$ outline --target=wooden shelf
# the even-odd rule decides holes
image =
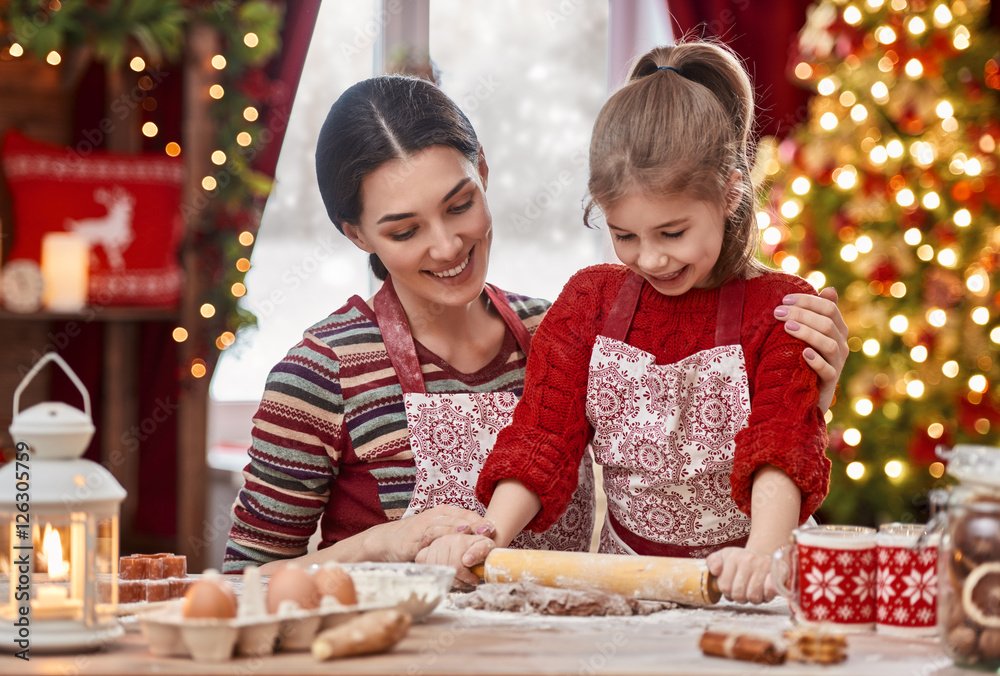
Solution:
[[[139,322],[154,321],[175,322],[179,320],[180,313],[178,309],[174,308],[142,307],[89,307],[77,312],[55,312],[46,310],[30,313],[19,313],[0,309],[0,321],[32,321],[39,322],[80,320],[86,322],[94,321],[105,322]]]

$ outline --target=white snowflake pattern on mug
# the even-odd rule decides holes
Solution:
[[[844,581],[844,576],[837,575],[833,569],[822,571],[814,566],[805,577],[809,584],[805,590],[805,594],[811,594],[813,602],[824,597],[831,602],[836,602],[838,596],[842,596],[846,593],[840,588],[840,584]]]
[[[908,600],[911,606],[918,604],[922,599],[925,604],[934,604],[937,593],[937,586],[936,571],[932,570],[928,570],[921,574],[918,570],[914,570],[902,578],[902,582],[907,586],[902,593],[902,597]]]

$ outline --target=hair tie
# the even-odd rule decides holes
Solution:
[[[678,74],[680,74],[678,70],[675,68],[671,66],[661,66],[657,68],[657,71],[664,70],[670,70]]]

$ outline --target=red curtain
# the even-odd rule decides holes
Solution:
[[[147,435],[143,430],[140,452],[139,491],[134,538],[155,544],[176,535],[176,497],[179,478],[176,473],[177,433],[177,415],[169,415],[168,421],[158,425]],[[282,142],[319,8],[321,0],[303,0],[287,4],[282,34],[282,51],[267,67],[266,75],[276,83],[262,116],[275,138],[255,159],[254,169],[273,177]],[[137,422],[163,418],[163,405],[179,401],[176,344],[170,337],[174,324],[166,322],[147,322],[140,327],[137,364],[139,393]],[[101,442],[103,326],[101,322],[76,322],[80,334],[59,349],[89,390],[93,403],[93,414],[98,430],[86,454],[89,459],[100,461]],[[143,112],[143,121],[154,121],[161,131],[157,139],[144,139],[145,151],[162,152],[164,139],[180,141],[183,122],[183,68],[176,64],[166,66],[153,94],[157,102],[156,108]],[[105,117],[104,70],[102,64],[92,64],[81,81],[74,104],[73,146],[83,141],[93,142],[93,132]],[[51,395],[52,400],[75,402],[80,396],[69,380],[56,374],[52,378]],[[57,324],[52,329],[56,335],[63,326]],[[84,136],[90,129],[90,139]]]
[[[807,119],[809,92],[791,84],[785,76],[792,42],[805,22],[807,8],[813,0],[667,0],[675,36],[689,36],[720,39],[743,58],[754,83],[757,95],[759,132],[764,135],[784,135],[790,128]]]

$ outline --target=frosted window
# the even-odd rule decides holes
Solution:
[[[490,170],[487,194],[495,229],[489,280],[504,289],[553,300],[574,271],[602,260],[605,235],[582,225],[582,201],[586,192],[588,151],[592,125],[607,95],[607,3],[590,0],[583,2],[520,0],[503,1],[430,0],[430,51],[444,89],[462,108],[479,134]]]
[[[587,181],[587,152],[592,124],[606,96],[608,3],[598,0],[584,2],[515,0],[504,1],[432,0],[430,7],[431,56],[440,71],[443,89],[459,103],[479,133],[490,169],[487,195],[494,221],[495,233],[489,280],[509,290],[553,300],[575,270],[602,260],[606,234],[583,227],[581,205]],[[342,305],[351,294],[370,295],[366,256],[340,235],[329,221],[319,195],[314,170],[314,146],[329,107],[347,86],[372,75],[376,3],[362,0],[327,2],[322,3],[277,168],[276,184],[265,211],[246,283],[249,292],[241,301],[258,316],[259,329],[241,333],[235,346],[223,353],[212,384],[211,397],[217,401],[254,401],[260,399],[267,373],[301,337],[303,330]]]

